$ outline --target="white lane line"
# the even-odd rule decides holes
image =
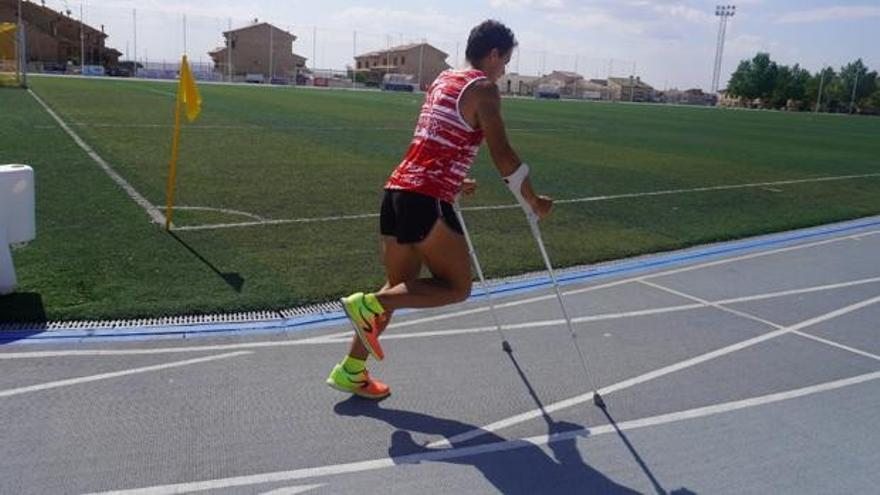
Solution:
[[[0,352],[0,360],[87,356],[95,357],[104,356],[145,355],[221,351],[283,347],[305,345],[320,345],[333,344],[351,341],[352,331],[346,331],[320,336],[310,337],[296,340],[203,346],[169,347],[142,349],[80,350],[16,352]],[[880,277],[870,278],[826,285],[767,293],[722,300],[617,313],[607,313],[575,318],[572,322],[581,323],[693,310],[717,304],[730,304],[830,290],[880,282]],[[420,332],[404,334],[385,334],[382,340],[388,340],[483,333],[495,331],[495,327],[481,327]],[[563,320],[552,320],[536,321],[501,326],[506,330],[523,329],[564,324]],[[394,327],[409,326],[413,321],[407,321]],[[430,317],[415,321],[421,323],[435,319]],[[519,304],[515,302],[505,305],[514,305]],[[472,309],[464,313],[473,313]]]
[[[746,296],[715,301],[713,303],[724,305],[768,299],[793,295],[797,295],[857,286],[880,282],[880,277],[873,277],[863,279],[819,286],[775,292],[760,295]]]
[[[772,185],[782,185],[839,181],[880,177],[880,173],[870,173],[866,174],[859,174],[784,180],[767,182],[737,184],[692,188],[674,189],[631,193],[612,195],[594,196],[555,200],[556,204],[596,202],[624,199],[727,190],[751,188],[759,188]],[[350,215],[268,220],[260,222],[247,222],[212,224],[180,227],[176,230],[204,230],[219,229],[300,223],[327,222],[345,220],[369,218],[376,218],[379,214],[369,214],[365,215]],[[478,206],[461,208],[464,211],[483,211],[513,209],[521,208],[517,203],[500,205]]]
[[[244,355],[252,353],[248,351],[230,353],[164,364],[144,367],[83,377],[62,380],[24,387],[0,391],[0,398],[68,386],[131,375],[207,362],[222,359]]]
[[[639,282],[646,286],[650,287],[700,303],[706,306],[714,308],[726,313],[761,323],[767,326],[778,329],[783,329],[784,327],[778,324],[751,314],[723,306],[689,294],[654,283],[644,280]]]
[[[5,360],[60,357],[109,356],[144,355],[226,351],[248,349],[266,349],[304,345],[313,345],[325,343],[323,337],[311,337],[305,339],[282,341],[258,342],[235,344],[201,346],[169,347],[143,349],[71,350],[57,351],[48,351],[16,352],[0,353],[0,361]]]
[[[803,249],[810,248],[832,243],[848,240],[852,240],[853,236],[844,236],[807,243],[748,254],[731,258],[727,258],[666,270],[651,274],[636,276],[615,281],[563,292],[563,296],[571,296],[614,287],[644,280],[662,277],[715,266]],[[489,311],[488,306],[476,308],[416,319],[390,324],[389,329],[452,318]],[[555,294],[548,294],[504,303],[496,302],[496,308],[505,308],[546,301],[556,298]],[[880,233],[880,230],[873,232]]]
[[[319,488],[325,485],[323,484],[315,484],[313,485],[297,486],[281,488],[262,493],[261,495],[296,495]]]
[[[703,308],[704,304],[688,304],[683,305],[616,313],[610,313],[579,317],[570,319],[575,324],[593,322],[661,314],[675,312],[685,311]],[[489,332],[497,329],[493,326],[471,328],[417,332],[402,334],[383,335],[382,341],[405,339],[470,334]],[[516,330],[556,326],[566,324],[564,319],[553,319],[501,325],[503,330]],[[328,342],[338,343],[350,340],[350,333],[348,338],[326,338],[322,342]]]
[[[704,303],[719,310],[765,324],[782,330],[783,326],[751,314],[723,306],[720,302],[710,302],[694,296],[650,282],[642,281],[643,284],[695,301]],[[866,357],[880,361],[880,357],[865,351],[841,344],[831,340],[825,339],[794,329],[791,333],[803,337]]]
[[[794,331],[793,334],[831,346],[865,357],[880,361],[880,356],[849,346],[830,340],[826,339],[804,332]]]
[[[165,221],[165,216],[157,209],[129,183],[120,175],[99,155],[86,143],[35,93],[30,88],[28,91],[31,95],[50,115],[61,127],[95,162],[111,179],[127,193],[129,197],[145,210],[154,223],[164,225]]]
[[[680,371],[741,350],[755,345],[841,316],[880,302],[880,295],[801,322],[792,326],[786,327],[709,352],[629,379],[602,388],[598,391],[602,396],[615,392],[676,372]],[[447,446],[451,443],[457,443],[524,422],[536,418],[541,417],[544,411],[549,413],[593,400],[593,391],[545,406],[543,412],[540,408],[516,415],[464,433],[430,444],[431,447]]]
[[[581,438],[588,442],[591,437],[617,432],[613,425],[603,425],[561,433],[501,441],[475,446],[439,449],[392,458],[382,458],[357,462],[210,480],[104,492],[95,495],[160,495],[248,486],[269,483],[364,472],[394,467],[398,465],[413,465],[425,461],[444,461],[484,454],[489,454],[524,448],[540,447],[554,442],[569,441]],[[880,376],[880,370],[848,378],[762,396],[622,422],[616,426],[622,431],[657,426],[712,416],[804,397],[877,380]]]

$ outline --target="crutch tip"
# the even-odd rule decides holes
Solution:
[[[508,341],[504,340],[502,344],[502,349],[509,354],[512,353],[512,348]]]
[[[593,401],[596,406],[600,408],[605,409],[606,405],[603,399],[600,394],[594,392]]]

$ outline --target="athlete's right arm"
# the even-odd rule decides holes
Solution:
[[[482,81],[474,84],[473,91],[475,114],[479,126],[483,132],[495,166],[503,177],[507,177],[514,173],[520,166],[522,162],[509,143],[501,113],[501,101],[499,89],[495,84],[489,81]],[[523,197],[540,219],[550,213],[552,206],[552,199],[545,196],[540,196],[535,193],[527,176],[522,185],[521,191]]]

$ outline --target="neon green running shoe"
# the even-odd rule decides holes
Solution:
[[[354,329],[360,340],[371,355],[378,360],[384,360],[384,353],[378,341],[379,334],[388,323],[388,313],[379,306],[373,295],[372,304],[365,293],[358,292],[347,297],[341,298],[340,301]]]
[[[369,372],[365,369],[359,373],[353,374],[348,373],[341,364],[336,364],[326,380],[327,385],[342,392],[354,394],[364,398],[378,400],[386,398],[390,395],[390,388],[385,384],[378,380],[374,379],[369,376]]]

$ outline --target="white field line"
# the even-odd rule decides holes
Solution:
[[[165,216],[157,209],[130,184],[120,175],[99,155],[86,143],[32,90],[28,89],[28,91],[31,95],[49,114],[61,127],[105,172],[109,177],[127,193],[130,198],[143,208],[154,223],[164,225],[165,221]]]
[[[156,94],[169,97],[174,98],[177,96],[175,92],[164,91],[152,88],[146,87],[141,87],[138,89]],[[168,126],[171,127],[173,126]]]
[[[740,184],[701,187],[697,188],[675,189],[577,198],[556,200],[555,204],[594,202],[634,198],[727,190],[750,188],[761,188],[767,186],[851,180],[856,179],[880,177],[880,173],[833,176]],[[175,230],[204,230],[302,223],[328,222],[369,218],[377,218],[379,214],[362,214],[358,215],[349,215],[266,220],[259,222],[244,222],[197,225],[176,227]],[[470,207],[461,208],[464,211],[482,211],[521,208],[516,204]]]
[[[259,125],[255,124],[245,125],[203,124],[195,123],[187,125],[187,129],[206,130],[303,130],[321,132],[355,131],[359,132],[370,131],[404,131],[409,132],[413,131],[413,126],[409,125],[405,126],[324,126],[320,127],[304,125]],[[137,129],[174,128],[173,124],[157,123],[119,123],[101,122],[97,123],[85,122],[74,122],[73,125],[80,127],[105,128],[130,128]],[[505,129],[509,132],[555,132],[574,131],[581,132],[590,129],[579,127],[546,127],[524,128],[512,127]],[[175,94],[146,88],[144,90],[174,97]]]
[[[753,346],[760,343],[836,318],[880,302],[880,295],[801,322],[797,324],[757,336],[653,371],[602,388],[598,391],[602,396],[615,392],[716,359]],[[544,414],[553,412],[578,405],[593,400],[594,392],[590,392],[554,403],[546,406],[542,409],[536,409],[494,422],[488,425],[430,444],[429,447],[444,447],[484,435],[488,432],[492,432],[531,420],[540,417]]]
[[[804,397],[873,381],[880,378],[880,372],[872,372],[844,379],[819,384],[807,387],[708,406],[627,421],[617,424],[617,428],[609,424],[561,433],[501,441],[476,446],[439,449],[392,458],[382,458],[356,462],[209,480],[105,492],[96,495],[161,495],[221,489],[356,473],[389,468],[401,465],[413,466],[424,461],[437,462],[526,448],[541,447],[555,442],[572,441],[581,438],[588,442],[591,437],[641,428],[652,427],[689,420],[708,417]]]
[[[204,211],[217,212],[232,215],[244,216],[259,221],[264,221],[265,219],[258,215],[243,211],[224,208],[203,207],[197,206],[174,206],[174,210],[193,211]]]
[[[131,355],[154,355],[196,352],[225,351],[248,349],[272,349],[282,347],[306,345],[322,345],[346,342],[351,339],[352,331],[346,331],[333,334],[279,342],[261,342],[221,345],[152,348],[148,349],[35,351],[29,352],[0,352],[0,360],[69,357],[101,357]],[[572,322],[581,323],[644,316],[699,309],[716,304],[730,304],[838,289],[880,282],[880,277],[864,279],[812,287],[760,294],[704,303],[698,303],[616,313],[607,313],[575,318]],[[470,334],[489,332],[496,330],[494,326],[480,327],[384,335],[382,340],[389,340]],[[502,329],[509,330],[544,327],[564,324],[562,319],[538,321],[507,325],[502,325]]]
[[[252,353],[248,351],[243,351],[170,363],[101,374],[51,382],[30,386],[0,391],[0,398],[68,386],[131,375],[202,363],[222,359],[244,355]]]

